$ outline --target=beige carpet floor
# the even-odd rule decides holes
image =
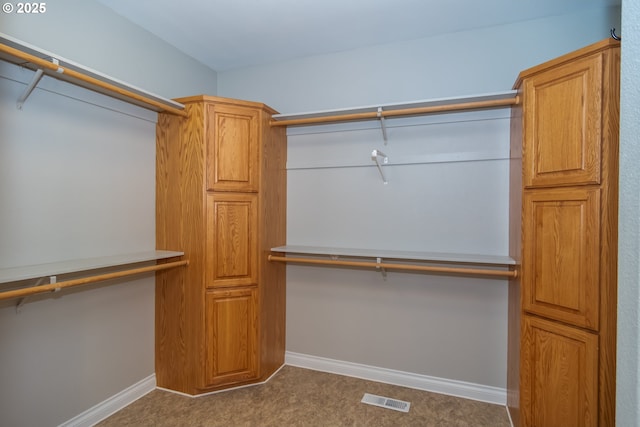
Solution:
[[[505,406],[491,404],[348,377],[289,366],[285,366],[265,384],[242,388],[194,398],[160,390],[155,390],[98,424],[98,427],[134,426],[229,427],[283,427],[287,426],[306,427],[371,426],[472,427],[510,427]],[[406,413],[361,403],[364,392],[410,402],[410,411]]]

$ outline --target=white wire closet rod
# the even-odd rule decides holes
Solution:
[[[18,109],[25,102],[31,92],[37,85],[43,74],[138,106],[158,112],[165,112],[182,116],[186,116],[184,105],[169,99],[164,98],[64,58],[58,55],[39,48],[0,32],[0,59],[36,71],[34,77],[23,94],[17,101]]]
[[[285,262],[334,266],[374,268],[382,271],[393,270],[415,271],[436,273],[511,278],[517,277],[517,270],[513,268],[516,264],[512,257],[475,254],[462,254],[448,253],[380,250],[287,245],[272,248],[268,260],[274,262]],[[375,261],[359,260],[365,258],[375,258]],[[440,264],[447,265],[426,265],[423,263]],[[507,268],[511,267],[513,269],[496,269],[496,267]],[[383,261],[390,258],[393,262]],[[286,253],[285,257],[277,253]],[[350,259],[339,259],[344,256]],[[411,264],[403,263],[407,261],[414,263]],[[291,256],[295,253],[299,256]]]
[[[189,265],[187,260],[170,261],[154,265],[133,267],[123,270],[113,272],[93,274],[85,277],[57,282],[56,275],[80,272],[88,272],[111,267],[117,267],[161,260],[167,260],[183,256],[184,252],[168,251],[152,251],[146,252],[122,255],[74,260],[20,267],[0,269],[0,283],[6,283],[36,279],[40,279],[35,285],[0,291],[0,300],[19,298],[24,298],[35,294],[58,291],[64,288],[78,286],[106,280]],[[49,283],[40,284],[43,278],[48,279]]]
[[[424,100],[401,103],[359,107],[311,112],[284,114],[277,114],[272,117],[271,126],[278,126],[309,125],[347,121],[376,120],[383,122],[385,118],[442,113],[448,112],[510,107],[519,103],[517,91],[502,92],[460,97],[442,98],[430,100]]]

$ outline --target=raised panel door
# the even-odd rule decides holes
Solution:
[[[584,184],[599,184],[601,179],[602,99],[602,89],[603,61],[600,53],[549,70],[544,73],[534,75],[524,80],[524,140],[523,153],[524,183],[525,187],[533,187]]]
[[[218,290],[207,292],[205,300],[205,332],[206,336],[205,387],[237,383],[258,378],[258,313],[257,309],[258,299],[256,287]]]
[[[581,427],[598,426],[598,335],[589,332],[525,314],[523,324],[522,347],[523,356],[521,394],[521,420],[523,427]]]
[[[207,189],[215,191],[231,191],[254,192],[258,190],[259,182],[259,111],[251,108],[238,106],[207,104],[206,108],[207,132]]]
[[[599,220],[600,190],[596,188],[580,187],[576,189],[548,189],[525,192],[523,200],[523,240],[528,243],[523,247],[522,276],[522,293],[524,310],[579,326],[597,330],[599,315],[599,277],[600,269],[599,256],[600,234]]]
[[[207,216],[205,283],[205,287],[231,287],[253,285],[258,283],[258,252],[257,248],[258,230],[258,194],[246,193],[222,193],[211,193],[207,195]]]

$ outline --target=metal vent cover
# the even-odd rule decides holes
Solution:
[[[403,412],[409,412],[410,406],[410,402],[403,401],[386,397],[365,393],[361,401],[363,403]]]

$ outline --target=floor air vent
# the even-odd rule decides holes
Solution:
[[[404,412],[408,412],[410,407],[410,402],[407,402],[395,399],[365,393],[361,401],[363,403]]]

